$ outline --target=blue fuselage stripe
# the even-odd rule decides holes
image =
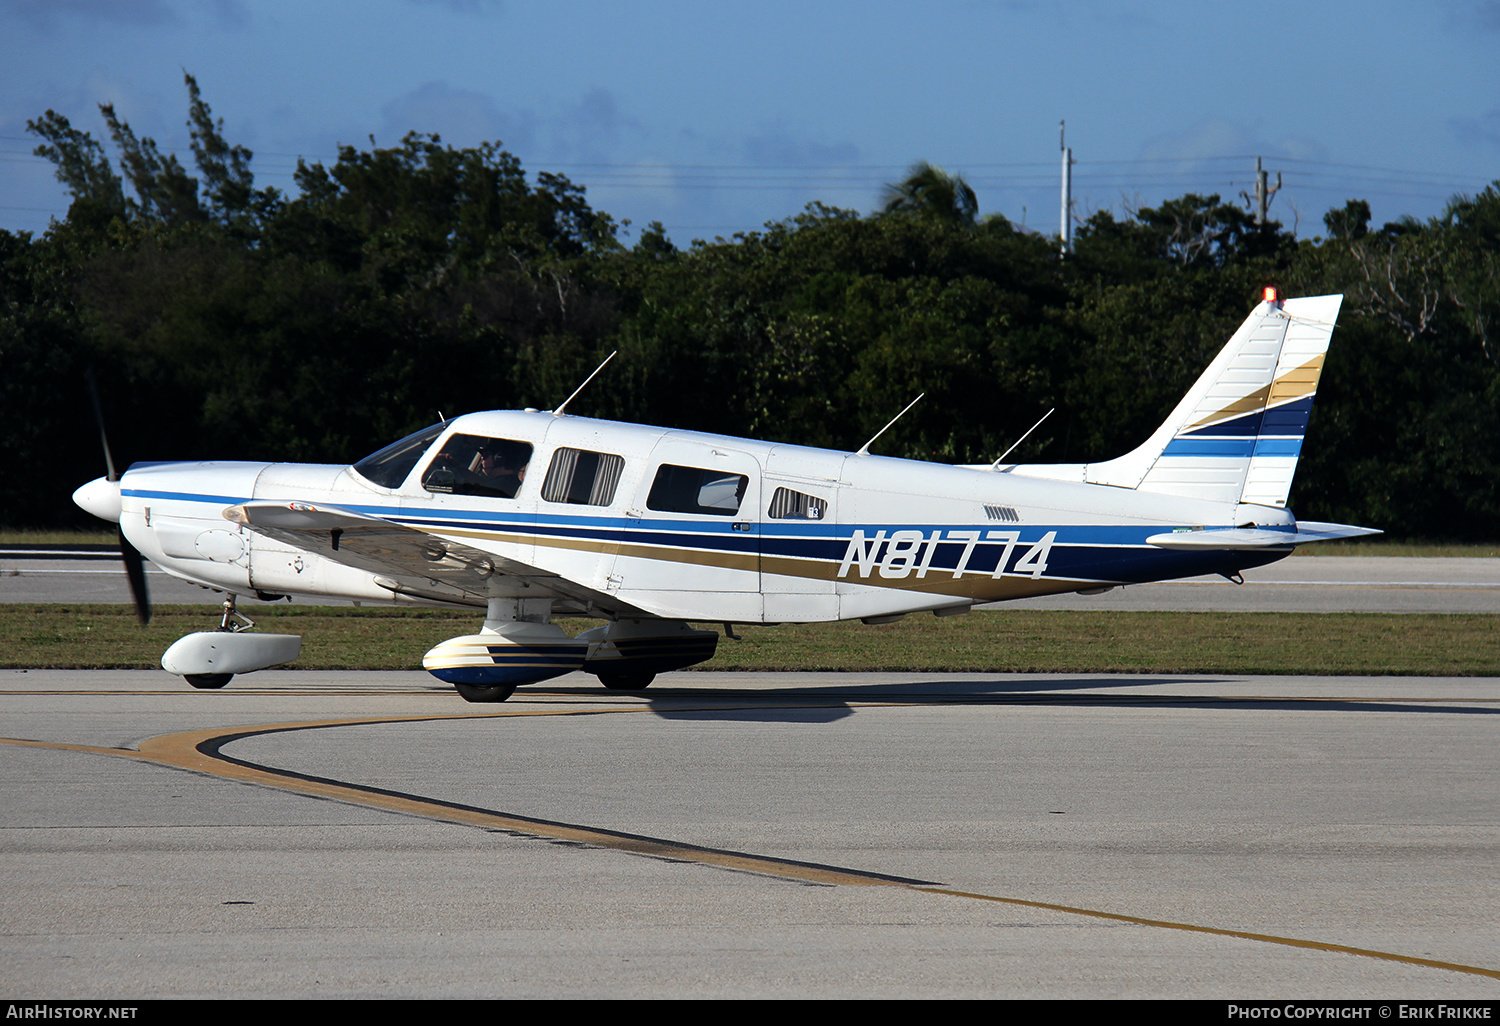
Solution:
[[[962,561],[965,575],[992,574],[1007,547],[1012,551],[1003,572],[1018,573],[1014,568],[1050,532],[1056,532],[1046,559],[1045,577],[1134,582],[1235,570],[1273,560],[1283,554],[1166,551],[1146,544],[1145,538],[1181,525],[1118,525],[876,524],[750,523],[751,531],[734,531],[729,524],[613,517],[586,517],[469,509],[402,509],[398,507],[345,505],[338,508],[432,532],[472,531],[477,534],[532,536],[544,547],[549,537],[608,545],[628,544],[663,550],[698,549],[841,564],[855,546],[854,533],[863,532],[864,559],[852,561],[841,581],[879,585],[884,579],[877,568],[863,577],[860,567],[879,567],[890,554],[896,532],[908,532],[901,544],[916,546],[912,572],[925,565],[924,578],[950,577]],[[137,498],[231,505],[246,501],[243,497],[127,488],[123,493]],[[1264,455],[1297,455],[1298,438],[1233,441]],[[967,537],[955,538],[956,533],[977,533],[973,549]]]

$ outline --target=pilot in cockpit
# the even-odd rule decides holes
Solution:
[[[486,484],[506,497],[514,497],[524,480],[531,446],[526,446],[524,455],[517,446],[497,441],[490,441],[481,446],[477,454],[474,472],[485,480]]]
[[[533,449],[530,443],[464,435],[453,435],[433,461],[422,481],[428,491],[513,498],[521,487]]]

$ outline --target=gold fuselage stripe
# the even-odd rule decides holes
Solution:
[[[1114,582],[1089,579],[1030,578],[1009,575],[996,579],[987,571],[965,571],[962,577],[954,579],[951,569],[934,569],[921,578],[915,568],[904,578],[883,578],[878,567],[865,577],[853,566],[845,577],[838,577],[839,562],[831,560],[683,548],[676,546],[523,534],[511,531],[478,531],[470,529],[443,530],[435,533],[484,541],[536,546],[709,567],[887,589],[930,593],[981,602],[997,601],[1070,592],[1093,585]]]

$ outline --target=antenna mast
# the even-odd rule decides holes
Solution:
[[[860,456],[869,455],[869,448],[877,439],[925,396],[925,392],[920,394],[899,413],[864,444],[854,455]]]
[[[553,417],[560,417],[564,415],[564,409],[593,379],[614,357],[618,351],[610,354],[585,380],[569,397],[552,412]]]
[[[1055,411],[1055,407],[1049,410],[991,465],[991,470],[996,470],[1003,465],[1005,458],[1013,451]]]

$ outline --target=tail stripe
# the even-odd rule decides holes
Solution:
[[[1179,436],[1171,441],[1163,451],[1163,457],[1211,457],[1248,458],[1253,455],[1255,447],[1255,438],[1221,438],[1217,437],[1197,438],[1188,438]]]

